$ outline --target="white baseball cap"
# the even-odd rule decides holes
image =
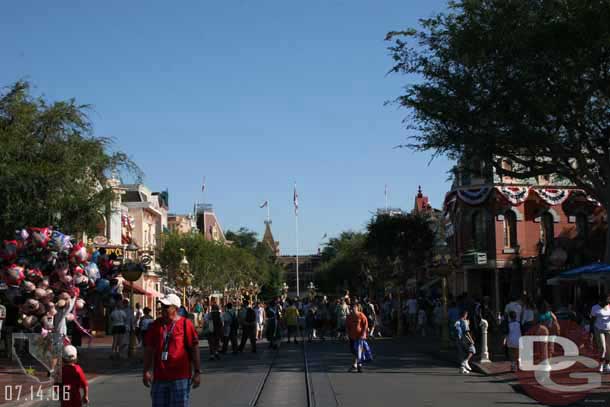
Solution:
[[[170,306],[174,306],[178,308],[181,306],[181,301],[180,297],[175,294],[169,294],[165,296],[160,298],[159,301],[160,302],[164,305]]]
[[[69,361],[76,361],[77,359],[77,348],[71,345],[68,345],[64,347],[62,356],[64,360]]]

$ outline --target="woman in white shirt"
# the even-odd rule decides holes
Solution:
[[[118,302],[114,309],[110,315],[110,319],[112,330],[113,340],[112,349],[112,353],[111,358],[120,358],[120,347],[122,343],[121,339],[126,332],[126,326],[128,319],[127,315],[122,307],[122,303]]]
[[[535,318],[535,307],[530,297],[526,297],[523,302],[523,305],[521,317],[521,332],[526,333],[534,326]]]
[[[599,301],[599,303],[593,306],[591,310],[591,316],[594,320],[594,327],[595,337],[597,341],[597,347],[600,354],[600,372],[610,373],[610,358],[608,355],[608,351],[610,348],[610,296],[602,296]]]

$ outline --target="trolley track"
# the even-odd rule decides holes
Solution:
[[[268,368],[260,382],[249,404],[250,407],[280,406],[309,407],[315,406],[307,356],[306,345],[302,341],[300,345],[282,344],[282,350],[275,350]]]

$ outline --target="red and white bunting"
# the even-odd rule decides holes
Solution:
[[[555,205],[560,205],[568,199],[570,195],[570,190],[566,189],[534,188],[533,190],[537,193],[540,198],[548,204],[552,206]]]
[[[496,186],[497,191],[513,205],[518,205],[526,200],[529,195],[530,188],[526,186]]]
[[[460,200],[464,202],[469,205],[478,205],[484,202],[488,197],[492,189],[491,187],[480,187],[482,188],[465,189],[461,190],[457,190],[457,194]]]

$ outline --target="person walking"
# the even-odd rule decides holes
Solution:
[[[416,332],[416,328],[418,308],[418,302],[415,296],[411,296],[406,302],[407,324],[406,329],[407,333]]]
[[[239,352],[242,352],[245,347],[247,340],[249,340],[251,345],[251,349],[252,353],[256,353],[256,340],[257,342],[256,333],[256,328],[257,324],[256,317],[256,312],[252,307],[250,301],[244,301],[242,311],[243,311],[243,315],[240,314],[240,320],[242,328],[242,335],[239,347]]]
[[[77,361],[77,357],[78,353],[76,347],[70,345],[64,346],[62,358],[63,360],[61,380],[61,386],[59,391],[61,399],[61,407],[80,407],[84,404],[89,404],[89,391],[88,382],[84,373]],[[81,396],[81,389],[82,391],[82,399]]]
[[[278,349],[278,344],[281,337],[280,330],[280,313],[278,307],[275,300],[272,300],[266,308],[266,336],[272,349]]]
[[[376,317],[375,309],[373,305],[368,298],[364,298],[363,312],[367,318],[369,332],[368,333],[368,337],[374,338],[375,323]]]
[[[110,315],[111,328],[111,332],[113,337],[111,359],[120,359],[120,355],[123,338],[126,332],[127,316],[122,306],[121,302],[116,304],[114,309]]]
[[[366,341],[368,329],[368,321],[365,315],[361,311],[360,304],[354,303],[351,308],[351,312],[346,319],[346,326],[348,334],[350,350],[352,354],[352,365],[350,369],[351,372],[357,371],[358,373],[362,372],[362,347],[360,344],[361,339]]]
[[[201,316],[203,311],[203,307],[201,303],[202,302],[198,300],[195,305],[193,309],[194,320],[194,324],[195,328],[196,328],[200,327],[201,323]]]
[[[151,387],[152,407],[188,407],[190,403],[190,389],[200,387],[200,357],[198,336],[192,322],[187,318],[178,316],[178,309],[181,304],[180,298],[173,293],[159,299],[162,306],[161,316],[149,327],[145,340],[146,345],[144,356],[143,384],[147,387]]]
[[[508,333],[505,339],[505,345],[507,346],[511,363],[511,371],[516,373],[519,356],[519,340],[522,334],[521,325],[517,318],[516,312],[511,310],[509,314]]]
[[[293,301],[288,300],[288,306],[285,312],[285,317],[287,329],[287,342],[290,343],[290,338],[293,337],[295,345],[299,342],[297,341],[298,329],[298,324],[299,312],[295,305]]]
[[[140,336],[141,334],[140,342],[141,342],[144,347],[145,345],[144,340],[149,329],[154,320],[151,315],[151,309],[147,307],[146,306],[143,310],[143,316],[140,320]]]
[[[535,306],[532,301],[530,297],[524,297],[521,318],[521,329],[522,333],[526,333],[534,326],[535,320]]]
[[[600,364],[599,371],[601,372],[610,373],[610,358],[608,354],[610,342],[610,295],[602,295],[599,300],[598,303],[593,306],[590,313],[592,319],[597,349],[600,355]]]
[[[340,340],[346,340],[347,337],[346,332],[346,321],[349,314],[349,307],[346,302],[344,298],[341,298],[336,312],[337,316],[337,330],[338,336]]]
[[[237,341],[238,319],[232,304],[230,301],[226,306],[223,315],[222,313],[223,327],[223,339],[222,350],[219,352],[225,355],[228,349],[228,344],[230,340],[231,343],[232,354],[237,354]]]
[[[261,340],[263,335],[264,323],[264,317],[265,313],[264,311],[264,307],[262,303],[257,303],[256,307],[254,309],[255,313],[256,327],[256,338],[257,340]]]
[[[455,324],[457,342],[458,356],[461,361],[460,369],[460,373],[465,374],[471,373],[472,369],[468,361],[476,354],[475,342],[470,330],[468,318],[468,310],[463,310],[460,314],[460,319]]]
[[[143,319],[144,314],[141,306],[140,303],[136,303],[136,307],[134,315],[134,321],[136,338],[139,344],[141,341],[141,331],[140,324],[142,317]]]
[[[220,360],[220,356],[219,354],[220,348],[220,344],[224,334],[224,327],[222,321],[222,317],[219,306],[217,304],[213,304],[210,311],[207,316],[206,324],[208,324],[208,340],[210,357],[209,358],[210,361],[215,360]]]

